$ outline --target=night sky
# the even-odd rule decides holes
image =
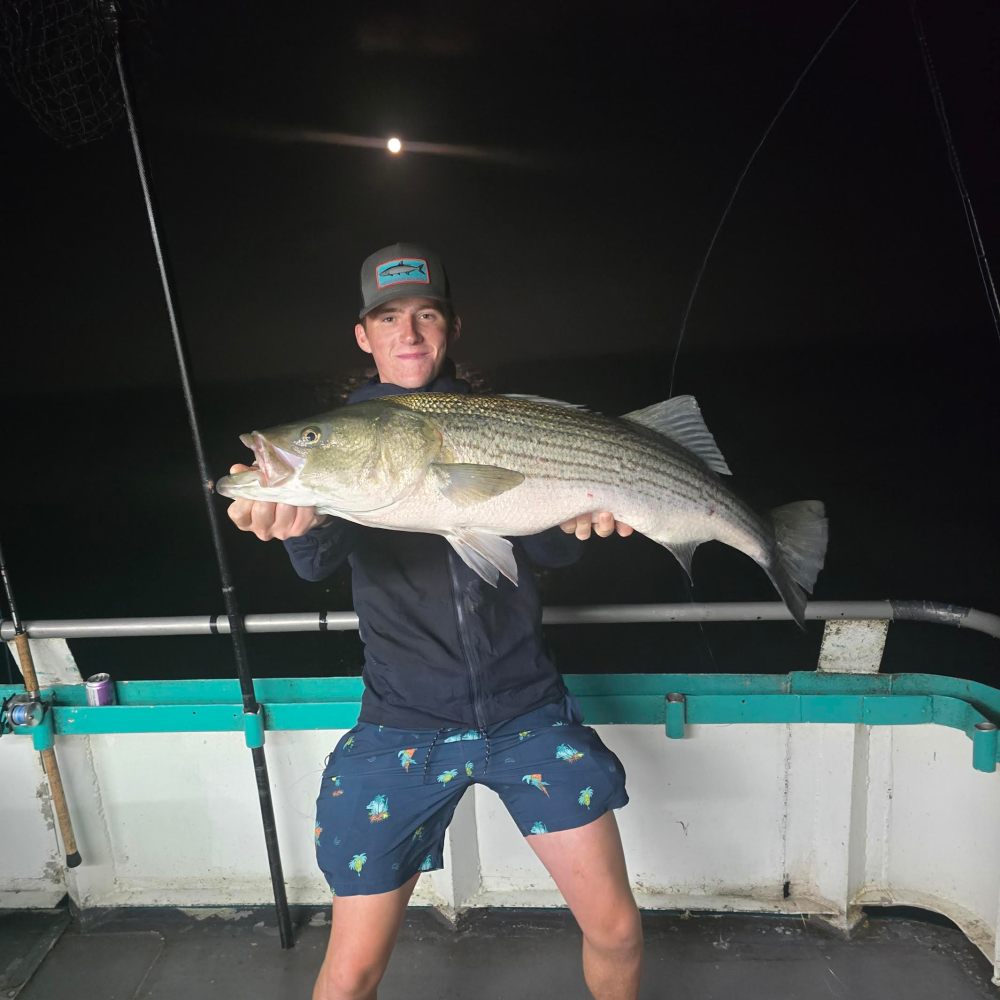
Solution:
[[[848,5],[821,0],[808,4],[445,4],[309,5],[161,2],[124,34],[154,191],[216,476],[245,456],[238,433],[327,406],[366,365],[353,340],[360,260],[395,239],[429,242],[445,256],[465,331],[455,355],[496,389],[559,396],[614,414],[665,398],[682,318],[699,266],[738,176],[796,79]],[[751,167],[707,265],[680,354],[675,392],[694,392],[734,473],[733,487],[761,509],[811,495],[828,502],[832,541],[819,599],[925,598],[998,611],[997,452],[999,347],[905,1],[860,0],[804,80]],[[11,93],[0,91],[4,298],[2,324],[4,479],[0,533],[25,619],[207,613],[221,608],[160,289],[127,133],[122,125],[102,140],[67,150],[46,137]],[[961,1],[920,10],[986,252],[1000,261],[1000,7]],[[722,627],[588,631],[585,651],[563,630],[548,630],[563,669],[721,670],[810,669],[820,626]],[[670,555],[643,538],[593,543],[580,567],[542,581],[548,604],[690,600]],[[349,607],[347,573],[320,587],[295,582],[279,547],[232,533],[229,543],[245,611]],[[129,645],[94,642],[73,647],[87,667],[116,656],[116,677],[229,673],[228,650],[182,639]],[[994,677],[995,642],[916,628],[890,668]],[[308,636],[296,648],[256,639],[257,673],[352,672],[360,662],[355,637]],[[709,545],[696,556],[694,600],[771,599],[768,581],[744,556]],[[393,135],[431,147],[394,158],[373,144]]]

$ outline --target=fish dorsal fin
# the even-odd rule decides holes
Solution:
[[[592,412],[585,405],[528,394],[501,394],[503,398],[514,400],[562,407],[587,412]]]
[[[621,418],[653,430],[669,438],[697,456],[714,471],[721,474],[730,475],[730,470],[703,418],[696,399],[690,395],[681,395],[626,414]]]
[[[518,573],[512,545],[508,539],[498,535],[469,528],[459,528],[444,535],[446,539],[467,566],[479,575],[486,582],[496,588],[500,572],[516,586],[518,582]]]
[[[458,463],[449,464],[441,463],[432,463],[429,468],[432,479],[441,493],[458,506],[464,507],[488,500],[509,490],[523,482],[525,477],[522,473],[496,466]]]

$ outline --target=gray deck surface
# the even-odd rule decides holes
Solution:
[[[83,926],[64,911],[0,911],[0,998],[28,1000],[227,1000],[231,998],[308,998],[323,955],[329,926],[325,912],[295,909],[296,947],[280,950],[272,910],[206,910],[135,909],[88,916]],[[642,998],[809,1000],[887,1000],[998,1000],[1000,991],[990,985],[991,966],[957,929],[942,923],[873,913],[848,940],[821,926],[786,917],[643,913],[647,943]],[[565,910],[495,910],[475,916],[456,932],[429,910],[412,909],[379,994],[381,1000],[514,1000],[587,998],[579,963],[580,934]]]

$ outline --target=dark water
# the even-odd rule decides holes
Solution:
[[[973,352],[936,342],[818,352],[726,352],[724,356],[688,355],[683,361],[676,391],[694,391],[734,475],[732,486],[758,509],[812,496],[826,501],[831,524],[830,551],[814,597],[827,600],[927,599],[997,611],[999,539],[996,527],[997,351],[988,341]],[[6,456],[0,536],[24,619],[150,616],[222,612],[222,602],[188,429],[178,388],[48,396],[7,394],[1,402]],[[812,622],[804,634],[789,623],[549,627],[546,637],[565,672],[781,672],[815,667],[822,625]],[[543,574],[541,592],[549,605],[685,601],[691,598],[680,569],[665,550],[639,536],[589,542],[581,565]],[[565,398],[614,414],[662,399],[670,376],[668,355],[609,355],[486,372],[493,388]],[[325,408],[336,394],[331,382],[198,386],[208,454],[214,476],[248,456],[237,433]],[[293,575],[280,545],[237,533],[222,519],[241,606],[245,613],[350,609],[348,570],[320,584],[307,584]],[[223,636],[74,641],[71,646],[84,674],[106,669],[117,679],[232,676],[231,642]],[[938,626],[899,624],[891,629],[883,670],[946,674],[998,684],[1000,646],[988,637]],[[249,640],[253,671],[261,677],[358,673],[362,655],[356,633],[252,636]],[[710,543],[695,556],[695,601],[771,600],[775,597],[763,573],[741,553]]]

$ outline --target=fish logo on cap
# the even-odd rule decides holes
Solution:
[[[376,287],[380,289],[399,284],[408,283],[428,285],[431,283],[427,261],[425,259],[404,257],[390,260],[380,264],[375,268]]]

